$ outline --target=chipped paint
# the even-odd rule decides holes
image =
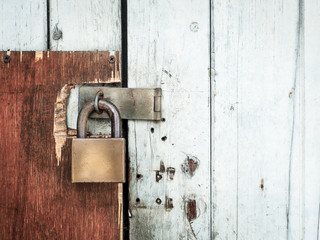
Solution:
[[[188,200],[186,204],[187,205],[186,210],[187,217],[188,221],[192,221],[192,220],[197,218],[197,209],[196,200]]]
[[[181,166],[182,172],[184,172],[188,177],[192,177],[194,176],[196,171],[199,166],[200,162],[198,158],[194,156],[188,155],[184,162]]]
[[[35,62],[39,62],[37,61],[42,60],[43,56],[43,51],[36,51],[35,54]]]
[[[75,87],[75,85],[71,84],[65,84],[60,91],[57,96],[54,108],[54,124],[53,133],[55,141],[55,150],[56,154],[57,164],[58,166],[60,164],[61,160],[62,149],[65,144],[67,136],[66,112],[67,106],[67,102],[70,92],[71,89]]]

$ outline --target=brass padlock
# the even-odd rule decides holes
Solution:
[[[72,183],[87,182],[125,182],[125,140],[122,136],[122,127],[120,114],[116,106],[104,99],[102,99],[95,103],[90,102],[83,106],[79,114],[77,122],[77,138],[73,139],[72,146]],[[89,116],[96,108],[95,104],[97,104],[99,109],[107,112],[111,120],[112,138],[86,138],[87,126],[87,121]]]

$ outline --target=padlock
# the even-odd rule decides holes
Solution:
[[[79,114],[77,122],[77,138],[74,138],[72,142],[72,183],[89,182],[114,182],[121,183],[125,182],[125,140],[122,136],[122,127],[120,114],[116,106],[110,102],[102,98],[98,103],[90,102],[84,105]],[[87,120],[91,113],[97,108],[95,104],[98,104],[98,108],[107,112],[111,121],[111,134],[112,138],[86,138],[87,126]]]

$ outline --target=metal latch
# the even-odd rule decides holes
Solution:
[[[161,102],[162,90],[159,88],[150,89],[136,88],[113,88],[101,86],[96,87],[88,86],[81,86],[79,92],[79,110],[88,102],[93,102],[96,94],[100,89],[103,92],[104,98],[112,102],[119,110],[122,119],[151,120],[161,120]],[[105,112],[101,114],[93,113],[90,116],[90,118],[110,118]]]

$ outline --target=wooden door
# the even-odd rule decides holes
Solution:
[[[71,139],[75,133],[74,129],[78,108],[72,104],[77,102],[74,96],[80,84],[121,82],[121,55],[118,51],[108,52],[102,50],[121,50],[120,2],[116,1],[103,3],[99,1],[83,2],[80,8],[69,1],[19,1],[1,2],[1,15],[7,17],[1,20],[1,27],[0,78],[1,84],[0,96],[1,100],[0,133],[1,140],[0,149],[1,168],[0,227],[0,239],[122,239],[122,184],[71,184]],[[105,123],[93,123],[90,131],[95,134],[96,125],[102,126],[108,132]],[[109,58],[111,54],[116,57],[116,63],[110,63]],[[110,16],[105,20],[96,20],[96,16]]]
[[[130,87],[161,87],[163,91],[162,106],[163,120],[158,122],[128,120],[128,187],[124,192],[128,206],[124,215],[130,224],[124,226],[129,232],[130,239],[148,240],[155,239],[319,239],[320,185],[319,115],[318,111],[320,86],[319,55],[320,4],[318,0],[269,1],[181,0],[152,1],[148,0],[127,1],[123,0],[104,1],[100,0],[84,1],[50,0],[17,1],[0,2],[1,23],[0,42],[1,50],[34,51],[97,51],[123,50],[122,79]],[[68,174],[68,142],[59,145],[54,140],[54,104],[64,86],[41,80],[34,82],[25,82],[6,82],[1,88],[1,141],[2,185],[1,210],[5,217],[1,221],[1,232],[5,238],[55,238],[66,239],[77,238],[114,239],[121,238],[119,206],[122,192],[118,187],[99,186],[78,188],[64,181]],[[69,95],[66,128],[73,131],[77,114],[77,96],[80,85],[76,85]],[[93,134],[108,133],[99,120],[89,125]],[[79,225],[71,216],[75,213],[81,216]],[[61,162],[57,165],[57,150],[62,152]],[[99,192],[100,188],[107,190],[108,194]],[[114,222],[105,222],[111,215]],[[64,205],[64,200],[73,198],[70,202]],[[44,110],[44,105],[51,105],[50,109]],[[37,56],[30,55],[34,63]],[[108,200],[109,192],[114,198]],[[23,102],[27,108],[20,107]]]
[[[319,239],[320,199],[319,122],[318,103],[320,87],[319,74],[319,23],[319,1],[258,1],[254,0],[240,1],[213,0],[209,1],[179,1],[175,0],[159,1],[128,1],[128,85],[137,87],[148,86],[163,88],[163,122],[156,123],[129,121],[129,148],[131,180],[129,206],[132,216],[130,220],[130,236],[135,239]]]

